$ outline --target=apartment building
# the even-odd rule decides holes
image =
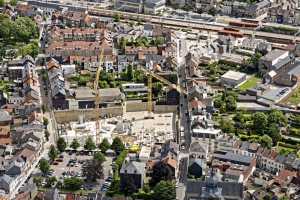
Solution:
[[[266,15],[271,4],[272,3],[268,0],[264,0],[256,3],[250,4],[246,2],[232,1],[226,1],[222,2],[222,6],[220,6],[221,10],[221,13],[225,15],[230,15],[236,17],[255,18],[265,15]]]
[[[143,13],[143,0],[117,0],[115,3],[115,8],[120,11],[124,11],[136,13]]]
[[[147,14],[153,14],[155,15],[161,13],[165,8],[166,0],[148,0],[150,1],[145,1],[144,8],[144,13]]]
[[[208,12],[211,9],[216,7],[219,2],[218,0],[195,0],[194,5],[196,10],[204,12]]]

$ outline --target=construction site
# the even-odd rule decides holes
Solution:
[[[59,137],[63,137],[68,144],[70,145],[75,138],[83,147],[88,137],[91,138],[96,144],[100,144],[105,137],[110,143],[116,137],[120,137],[127,146],[134,145],[141,145],[150,147],[155,144],[162,144],[169,140],[173,140],[177,132],[176,123],[177,125],[177,105],[157,105],[153,102],[152,85],[152,79],[159,81],[170,88],[177,90],[180,93],[186,94],[186,90],[151,71],[143,68],[144,67],[138,68],[147,76],[147,102],[139,101],[128,101],[109,107],[100,107],[102,97],[99,88],[100,74],[102,69],[101,64],[98,67],[94,81],[92,91],[87,92],[94,100],[94,108],[59,110],[54,112]],[[81,88],[80,92],[75,96],[79,97],[79,94],[92,89],[86,88]],[[103,56],[103,50],[100,55],[100,62],[102,62]]]
[[[162,144],[169,140],[173,140],[175,136],[176,130],[176,124],[177,118],[176,114],[172,112],[168,113],[152,113],[151,118],[147,118],[148,111],[142,111],[138,112],[127,112],[122,116],[107,118],[101,120],[100,129],[98,134],[99,136],[99,141],[97,141],[97,134],[96,130],[97,122],[95,121],[85,121],[83,117],[79,117],[78,121],[73,121],[66,123],[58,124],[58,129],[60,137],[63,137],[69,146],[75,138],[79,142],[81,147],[83,147],[87,138],[91,137],[95,143],[100,143],[105,137],[110,143],[116,137],[120,137],[125,144],[129,147],[133,145],[146,146],[150,147],[155,144]]]

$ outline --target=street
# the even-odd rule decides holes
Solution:
[[[180,104],[179,108],[180,112],[180,126],[184,127],[184,137],[180,137],[180,151],[181,149],[178,159],[179,163],[178,165],[179,169],[179,173],[176,190],[176,196],[178,200],[183,200],[186,187],[185,185],[187,180],[188,170],[189,158],[188,154],[191,141],[190,119],[188,113],[188,95],[182,94],[180,96]],[[180,66],[178,71],[179,75],[179,83],[181,87],[186,88],[187,93],[188,93],[188,87],[187,89],[186,87],[187,76],[186,65],[184,64]]]

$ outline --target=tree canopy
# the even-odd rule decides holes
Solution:
[[[38,39],[39,33],[38,27],[36,23],[32,19],[28,17],[18,17],[15,21],[11,20],[8,16],[4,14],[0,14],[0,39],[1,37],[0,46],[0,60],[2,60],[4,56],[16,56],[15,52],[22,56],[26,55],[30,55],[34,57],[38,54],[39,50],[38,41],[35,39]],[[6,53],[7,50],[10,53]]]
[[[102,153],[105,153],[110,147],[111,146],[107,139],[108,138],[104,138],[102,142],[100,143],[99,148],[100,149]]]
[[[57,147],[60,152],[64,152],[67,146],[67,144],[64,138],[60,137],[59,139],[58,137],[57,143]]]
[[[83,164],[82,171],[84,175],[89,180],[96,181],[96,179],[103,178],[103,167],[102,165],[105,160],[105,159],[104,155],[100,152],[96,152],[98,153],[95,153],[92,160],[88,160],[84,165]]]
[[[64,188],[68,190],[73,190],[71,191],[79,190],[83,183],[83,180],[79,178],[75,177],[70,177],[72,178],[65,178],[64,181]]]
[[[165,163],[163,162],[159,162],[155,165],[154,165],[152,174],[150,183],[151,185],[155,185],[159,182],[163,180],[166,181],[171,181],[174,177],[175,175],[171,168]]]
[[[116,153],[117,154],[118,154],[125,149],[125,147],[123,143],[119,137],[116,137],[116,139],[115,137],[111,146],[111,150],[112,148]]]
[[[253,115],[253,127],[256,132],[257,133],[263,135],[267,127],[268,122],[268,118],[267,118],[266,114],[265,114],[261,112],[258,112]]]
[[[39,168],[43,174],[47,174],[50,170],[50,166],[48,161],[45,159],[41,159],[39,163]]]
[[[281,111],[273,109],[274,110],[271,110],[268,116],[268,122],[270,123],[279,124],[281,126],[286,126],[288,121],[285,115]]]
[[[96,145],[91,137],[88,137],[86,140],[84,147],[84,149],[92,151],[90,150],[92,150],[96,149]]]
[[[3,7],[5,4],[4,0],[0,0],[0,7]]]
[[[50,149],[48,153],[49,158],[53,161],[57,158],[58,154],[58,152],[54,145],[52,145],[51,144]]]
[[[77,150],[80,146],[80,144],[77,139],[73,139],[72,143],[70,145],[71,148],[75,150]]]
[[[263,147],[270,148],[272,147],[272,138],[271,137],[267,135],[263,135],[261,138],[261,143]]]
[[[175,184],[169,181],[161,181],[154,187],[153,192],[153,196],[152,194],[153,200],[172,200],[176,199],[176,191]]]

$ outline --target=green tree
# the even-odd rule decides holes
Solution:
[[[280,200],[288,200],[290,199],[286,196],[284,196],[279,199]]]
[[[56,188],[61,189],[63,189],[63,183],[61,181],[57,181],[56,186]]]
[[[126,38],[122,37],[121,38],[119,42],[119,48],[124,50],[126,47],[128,43],[128,40]]]
[[[1,39],[2,37],[4,41],[9,41],[13,35],[14,22],[13,22],[8,18],[4,15],[1,15],[0,28],[0,33]]]
[[[125,149],[125,147],[123,143],[119,137],[115,137],[117,138],[114,138],[113,143],[112,141],[111,149],[113,149],[116,153],[117,154],[118,154]]]
[[[31,40],[29,39],[38,38],[38,29],[37,25],[33,20],[28,17],[20,17],[16,19],[14,23],[14,27],[15,31],[14,32],[15,38],[17,41],[24,42],[28,42]]]
[[[93,159],[88,161],[83,165],[82,170],[84,176],[89,180],[96,181],[96,179],[103,178],[103,167],[102,165],[105,160],[105,156],[100,152],[98,152],[94,154]]]
[[[172,200],[176,199],[176,193],[175,184],[171,182],[167,181],[160,181],[153,189],[153,200]]]
[[[113,17],[113,18],[115,22],[119,22],[121,19],[121,18],[120,14],[115,14]]]
[[[46,141],[49,141],[50,134],[48,130],[47,131],[46,129],[44,133]]]
[[[60,152],[64,152],[67,146],[67,144],[64,138],[60,137],[59,139],[58,137],[57,143],[57,147]]]
[[[48,173],[50,171],[50,167],[49,162],[45,159],[41,159],[39,163],[39,168],[44,175]]]
[[[280,129],[277,124],[273,123],[268,126],[268,131],[267,131],[269,136],[272,138],[273,144],[277,144],[277,142],[281,141],[282,138],[280,133]]]
[[[237,105],[236,100],[234,96],[228,96],[226,99],[226,110],[229,111],[235,111],[237,107]]]
[[[5,4],[4,0],[0,0],[0,7],[3,7]]]
[[[142,71],[140,70],[135,70],[134,73],[134,82],[140,83],[144,83],[146,79],[146,77]]]
[[[262,56],[262,54],[261,54],[257,52],[258,53],[256,53],[250,57],[247,61],[247,63],[249,66],[251,70],[252,71],[256,72],[258,71],[259,61]]]
[[[264,134],[265,131],[267,127],[268,122],[268,118],[267,117],[264,113],[260,112],[258,112],[254,114],[252,118],[253,118],[253,127],[256,132],[256,133],[263,134]]]
[[[214,106],[217,108],[221,108],[222,104],[224,104],[223,100],[221,98],[217,98],[215,99],[214,100]]]
[[[161,82],[156,82],[154,83],[153,83],[152,87],[153,93],[156,97],[157,96],[162,93],[163,85]]]
[[[48,118],[44,117],[43,118],[43,124],[44,126],[48,126],[49,122]]]
[[[18,1],[19,0],[10,0],[10,5],[15,6],[17,5]]]
[[[150,183],[153,187],[154,186],[158,183],[163,180],[166,181],[172,181],[175,176],[175,175],[170,167],[170,166],[163,162],[158,162],[158,163],[154,165]]]
[[[33,57],[34,58],[38,55],[39,51],[39,49],[38,42],[34,41],[35,42],[32,42],[26,45],[19,49],[19,54],[24,57],[24,56],[29,55]]]
[[[88,137],[86,140],[84,147],[84,149],[91,151],[92,150],[96,149],[96,145],[93,140],[92,137]]]
[[[263,147],[270,148],[272,147],[272,144],[273,142],[271,137],[267,135],[263,135],[261,138],[261,144]]]
[[[220,126],[221,130],[225,133],[235,133],[235,130],[234,125],[232,120],[229,120],[222,117],[221,121],[220,122]]]
[[[46,187],[50,187],[54,186],[57,181],[57,178],[54,176],[50,177],[49,177],[47,181]]]
[[[213,7],[208,10],[208,14],[213,15],[211,16],[215,16],[217,12],[216,8],[214,7]]]
[[[109,88],[109,85],[106,80],[103,80],[99,81],[99,87],[103,89],[104,88]]]
[[[134,76],[134,73],[132,72],[134,72],[132,64],[131,66],[130,64],[127,68],[126,74],[127,76],[127,80],[129,81],[133,80]]]
[[[35,183],[37,187],[40,187],[42,184],[43,178],[40,176],[35,176],[33,179],[33,183]]]
[[[57,158],[58,154],[58,152],[54,145],[52,145],[51,144],[50,149],[48,153],[49,158],[53,161]]]
[[[164,37],[160,37],[162,36],[158,37],[157,37],[154,39],[153,40],[154,45],[157,46],[163,45],[165,40]]]
[[[75,191],[80,189],[83,184],[83,180],[79,178],[75,177],[70,177],[72,178],[65,178],[64,181],[64,187],[65,189]]]
[[[237,111],[235,116],[233,118],[234,121],[244,123],[245,121],[243,113],[239,111]]]
[[[71,148],[75,150],[77,150],[80,146],[80,144],[77,139],[73,139],[72,143],[70,145]]]
[[[97,162],[102,164],[105,160],[106,160],[104,155],[102,155],[104,154],[100,152],[96,152],[93,157],[93,160]]]
[[[268,116],[268,122],[271,123],[279,124],[281,126],[286,126],[288,121],[287,117],[284,115],[282,111],[276,110],[272,109],[274,110],[271,110]]]
[[[110,147],[111,146],[107,139],[108,138],[104,138],[102,142],[100,143],[99,148],[100,149],[102,153],[105,153]]]

